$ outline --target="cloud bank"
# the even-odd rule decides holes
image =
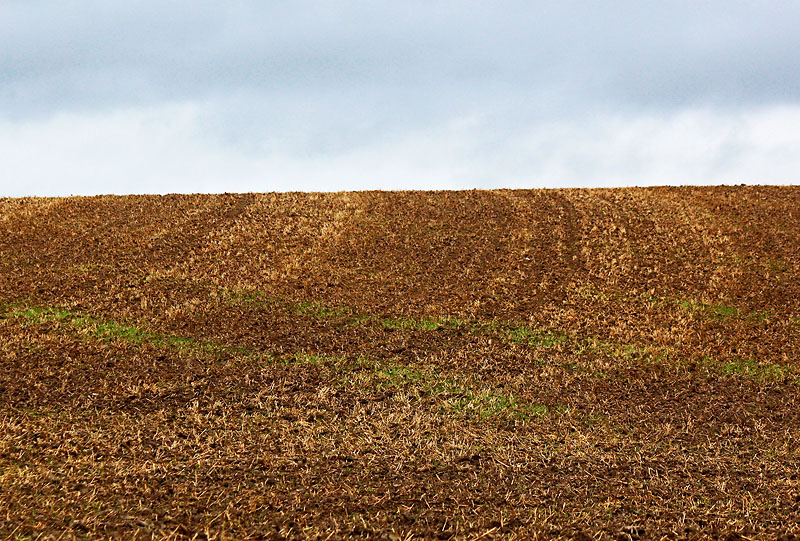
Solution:
[[[775,2],[766,7],[752,2],[600,2],[408,2],[394,5],[364,1],[232,2],[224,4],[186,1],[115,4],[86,1],[12,1],[0,5],[0,182],[0,195],[34,195],[301,190],[533,187],[743,183],[797,183],[800,136],[794,133],[800,117],[800,36],[794,29],[800,10],[795,2]]]

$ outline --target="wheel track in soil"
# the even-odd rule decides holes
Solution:
[[[583,266],[580,247],[580,229],[578,225],[578,211],[565,193],[555,190],[547,193],[556,208],[560,210],[560,225],[563,232],[562,242],[566,250],[564,257],[560,257],[558,253],[546,255],[553,257],[556,261],[555,265],[545,270],[547,274],[546,278],[553,278],[544,292],[536,285],[537,293],[529,301],[519,304],[514,311],[523,320],[527,321],[529,317],[547,305],[557,306],[565,301],[568,294],[567,289]],[[524,291],[531,289],[530,279],[540,274],[541,261],[547,257],[540,255],[531,259],[520,269],[525,277],[516,284],[520,298],[524,296]],[[515,192],[508,194],[516,201],[525,204],[525,212],[534,212],[541,203],[534,199],[538,192]],[[520,228],[530,228],[533,223],[527,222],[520,224]],[[518,215],[517,220],[525,218]],[[545,227],[546,223],[539,226]],[[545,242],[544,237],[540,242]]]
[[[566,261],[566,267],[565,272],[561,274],[558,282],[559,295],[562,302],[566,299],[567,293],[566,289],[582,267],[580,260],[580,238],[579,229],[577,225],[578,219],[578,214],[574,206],[564,194],[558,192],[553,195],[560,205],[566,217],[565,224],[565,242],[568,249]]]

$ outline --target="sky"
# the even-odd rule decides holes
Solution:
[[[0,196],[427,189],[465,189],[800,183],[800,2],[719,0],[509,1],[232,0],[227,2],[151,0],[120,2],[80,0],[0,0]]]

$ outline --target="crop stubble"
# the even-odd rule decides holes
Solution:
[[[203,195],[0,200],[0,536],[273,537],[545,537],[693,538],[707,536],[769,537],[798,533],[800,500],[798,384],[800,189],[720,187],[592,190]]]

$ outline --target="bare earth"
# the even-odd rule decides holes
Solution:
[[[800,525],[800,187],[656,188],[652,189],[143,196],[52,199],[0,199],[0,538],[426,538],[799,539]]]

